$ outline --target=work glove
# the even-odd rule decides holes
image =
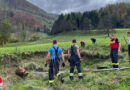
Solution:
[[[62,66],[65,67],[65,63],[63,61]]]
[[[81,58],[79,58],[79,62],[81,63]]]
[[[47,63],[43,66],[47,67]]]

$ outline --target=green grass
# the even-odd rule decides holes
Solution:
[[[52,44],[51,45],[52,40],[56,39],[57,41],[58,39],[58,45],[62,48],[66,49],[67,48],[71,45],[71,40],[75,39],[79,40],[78,41],[78,45],[80,45],[79,43],[81,40],[85,40],[86,42],[86,48],[90,48],[92,45],[90,38],[92,38],[92,37],[97,39],[97,46],[107,48],[109,48],[109,44],[110,40],[107,36],[107,34],[97,34],[97,31],[93,30],[89,35],[86,31],[79,32],[81,31],[70,32],[65,34],[65,33],[60,34],[56,36],[49,36],[42,39],[38,41],[34,42],[24,42],[16,43],[5,45],[5,46],[0,48],[0,54],[11,54],[25,52],[37,51],[42,50],[47,50]],[[115,32],[111,33],[113,34],[118,38],[121,43],[122,47],[126,48],[126,44],[127,45],[124,39],[124,36],[127,40],[126,32],[129,31],[130,31],[130,29],[116,29]]]
[[[13,74],[11,74],[3,76],[4,77],[8,76],[8,81],[4,82],[7,83],[11,83],[11,86],[7,86],[6,85],[5,90],[105,90],[129,90],[130,88],[130,71],[128,70],[118,71],[112,71],[94,72],[83,72],[84,76],[84,78],[83,80],[79,80],[77,74],[77,70],[75,70],[75,74],[74,81],[70,81],[69,78],[69,73],[63,73],[65,82],[66,83],[62,84],[55,78],[55,82],[54,86],[50,87],[48,84],[48,75],[40,75],[30,74],[26,79],[22,79],[17,76]],[[88,59],[83,59],[81,64],[83,68],[83,70],[96,69],[97,66],[106,66],[109,68],[111,68],[111,62],[110,60]],[[23,63],[32,62],[45,64],[45,61],[43,61],[43,58],[33,57],[34,58],[27,59],[22,61]],[[121,67],[130,66],[130,63],[127,62],[128,58],[123,59],[125,60],[119,60],[120,64]],[[66,64],[66,68],[61,68],[64,70],[69,70],[69,66],[67,61]],[[124,61],[123,62],[123,63],[120,62]],[[9,73],[7,72],[6,72],[4,73]],[[3,72],[2,75],[4,75]],[[96,62],[99,61],[101,62]],[[5,70],[6,71],[7,67]],[[46,69],[48,69],[47,67]]]
[[[13,67],[9,67],[7,63],[7,66],[2,60],[0,63],[0,74],[3,78],[5,86],[4,90],[130,90],[130,70],[117,71],[113,71],[93,72],[83,72],[84,76],[84,80],[79,80],[77,76],[77,70],[75,70],[75,74],[74,81],[70,81],[69,78],[69,73],[63,73],[65,81],[64,85],[63,83],[62,85],[55,77],[55,82],[54,86],[50,87],[48,84],[48,75],[40,75],[30,74],[27,78],[23,79],[22,79],[14,74],[15,68]],[[109,43],[110,39],[108,38],[106,34],[98,34],[98,36],[95,32],[97,31],[92,31],[94,32],[90,34],[86,34],[88,33],[84,31],[83,32],[75,31],[75,32],[60,34],[56,36],[50,36],[45,39],[39,41],[33,42],[18,43],[14,44],[9,44],[6,46],[0,48],[1,54],[7,53],[9,54],[13,54],[23,52],[42,50],[46,50],[52,45],[51,42],[53,39],[57,39],[59,41],[58,45],[64,49],[68,48],[71,44],[71,40],[73,39],[77,39],[78,41],[78,46],[81,39],[86,41],[86,48],[80,50],[85,51],[93,52],[94,53],[99,52],[103,54],[109,53]],[[81,65],[82,70],[87,70],[96,69],[97,67],[104,66],[111,68],[112,64],[110,59],[105,60],[101,59],[92,59],[82,58]],[[48,70],[48,66],[46,69],[44,66],[45,62],[45,58],[38,56],[37,57],[22,59],[19,57],[20,61],[14,64],[16,64],[21,67],[27,67],[28,63],[34,63],[45,70]],[[119,29],[113,34],[117,37],[118,37],[121,43],[124,48],[128,48],[124,40],[123,35],[126,39],[126,32],[130,30],[130,29]],[[126,51],[121,53],[125,58],[123,59],[119,59],[120,67],[129,67],[130,65],[129,59]],[[98,47],[93,50],[92,48],[92,44],[90,40],[91,36],[97,39],[97,46]],[[66,59],[66,67],[64,68],[59,68],[62,70],[69,70],[69,64]],[[18,46],[16,51],[16,48],[17,44]],[[33,71],[37,71],[35,70],[30,70]]]

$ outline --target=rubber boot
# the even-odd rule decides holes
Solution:
[[[71,81],[75,79],[74,78],[73,76],[70,76],[70,79]]]
[[[83,79],[83,76],[79,76],[78,75],[79,79]]]
[[[119,68],[119,65],[113,65],[113,68]]]
[[[58,78],[61,82],[62,83],[64,83],[64,80],[62,75],[59,75]]]

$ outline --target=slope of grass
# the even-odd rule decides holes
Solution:
[[[27,78],[23,79],[22,79],[14,74],[16,67],[14,67],[4,63],[3,61],[0,61],[0,74],[3,78],[5,86],[4,90],[129,90],[130,88],[130,70],[126,70],[118,71],[120,70],[113,71],[93,72],[83,72],[84,76],[84,80],[79,80],[77,74],[77,70],[75,70],[75,74],[74,81],[70,81],[69,78],[69,74],[68,72],[64,73],[63,74],[65,82],[62,85],[55,77],[55,82],[54,86],[50,87],[48,84],[48,76],[47,74],[43,75],[29,74]],[[20,44],[17,48],[17,53],[26,51],[24,52],[39,50],[47,50],[51,43],[49,43],[52,39],[56,39],[60,41],[59,46],[66,49],[67,48],[71,45],[71,40],[75,37],[78,41],[78,45],[80,40],[85,40],[87,45],[85,49],[82,49],[93,53],[98,52],[105,54],[103,53],[109,53],[109,38],[104,38],[107,36],[103,34],[96,35],[94,34],[83,34],[86,32],[75,32],[73,33],[63,34],[53,37],[49,37],[45,39],[47,40],[41,40],[33,43],[27,42],[23,44]],[[97,67],[104,66],[109,68],[113,67],[110,59],[105,60],[101,59],[92,59],[82,58],[81,65],[82,71],[96,69]],[[46,69],[44,66],[45,62],[45,58],[38,56],[37,57],[22,59],[18,61],[20,62],[14,63],[18,66],[21,67],[25,67],[25,64],[30,63],[32,62],[37,64],[37,65],[45,70],[48,70],[48,66]],[[119,39],[122,44],[123,47],[127,48],[123,37],[124,35],[126,39],[126,31],[129,31],[129,29],[121,29],[116,31],[119,32],[114,34],[119,37]],[[130,64],[127,52],[123,52],[121,53],[124,57],[123,59],[119,59],[120,67],[130,67]],[[1,53],[9,53],[11,54],[16,53],[16,43],[11,46],[7,46],[0,48]],[[91,46],[92,45],[90,40],[91,36],[97,39],[97,48],[92,51]],[[66,59],[66,66],[65,68],[61,67],[60,70],[69,71],[69,64]],[[37,71],[35,70],[30,70],[33,71]]]
[[[4,81],[7,77],[7,81],[5,83],[7,84],[8,81],[8,85],[5,88],[5,90],[105,90],[129,90],[130,88],[130,71],[128,70],[118,71],[112,71],[94,72],[83,72],[84,76],[84,78],[83,80],[79,80],[77,74],[77,70],[75,70],[75,74],[74,81],[70,81],[69,78],[69,73],[63,73],[64,79],[65,80],[64,84],[60,83],[55,76],[55,83],[51,88],[48,84],[48,76],[47,74],[43,75],[30,74],[26,79],[21,79],[21,78],[17,76],[12,73],[8,74],[4,74],[7,73],[9,73],[9,71],[6,67],[5,70],[4,68],[5,72],[5,73],[3,73],[1,73],[4,78]],[[111,68],[111,61],[109,60],[90,59],[85,59],[85,58],[80,62],[82,62],[81,64],[82,70],[96,69],[97,66],[106,66],[109,68]],[[35,57],[21,61],[24,63],[18,63],[21,64],[29,62],[41,63],[44,65],[45,63],[44,58]],[[126,59],[121,59],[119,60],[120,64],[120,67],[123,67],[130,66],[130,63],[128,63],[128,58],[124,58]],[[64,68],[60,67],[64,70],[69,70],[69,64],[66,60],[66,67]],[[47,67],[46,69],[48,69]],[[98,62],[99,61],[101,62]]]
[[[4,53],[11,54],[23,52],[35,51],[42,50],[47,50],[51,45],[52,39],[53,41],[55,39],[59,41],[58,44],[60,47],[65,49],[69,47],[71,44],[71,40],[76,39],[78,40],[78,46],[79,45],[81,44],[79,43],[81,40],[85,40],[86,44],[86,48],[88,48],[92,47],[92,44],[90,38],[92,38],[92,37],[97,39],[97,46],[102,47],[104,48],[102,49],[109,49],[109,44],[110,40],[108,36],[107,38],[107,34],[97,34],[96,31],[94,31],[89,34],[85,31],[80,32],[78,31],[74,32],[64,34],[60,34],[56,36],[49,36],[42,39],[38,41],[34,42],[27,42],[21,43],[9,44],[5,46],[0,48],[0,54],[6,54]],[[127,48],[127,43],[126,45],[125,39],[127,40],[126,32],[129,31],[130,31],[130,29],[116,29],[115,32],[111,33],[113,34],[117,37],[118,37],[120,42],[121,42],[122,47]]]

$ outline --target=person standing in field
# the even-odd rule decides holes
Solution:
[[[81,47],[85,48],[86,43],[84,43],[86,42],[82,40],[81,42],[80,40],[80,43]]]
[[[47,63],[50,58],[49,71],[49,84],[53,84],[54,82],[54,75],[58,76],[59,80],[63,83],[64,81],[62,76],[59,72],[59,66],[60,58],[61,56],[63,63],[62,61],[62,66],[65,67],[64,60],[64,54],[62,49],[57,46],[57,40],[53,40],[53,46],[49,48],[47,58],[46,56],[46,61]]]
[[[130,32],[127,32],[128,40],[128,55],[130,59]]]
[[[81,72],[80,59],[81,58],[78,45],[76,45],[76,40],[72,40],[72,44],[68,51],[68,56],[70,64],[70,80],[73,80],[74,78],[74,69],[76,65],[78,71],[78,75],[79,79],[83,79],[83,74]]]
[[[94,48],[95,46],[96,48],[96,39],[95,38],[91,38],[91,40]]]
[[[119,68],[118,58],[118,54],[120,51],[120,41],[119,43],[118,38],[114,37],[114,35],[111,35],[109,36],[111,40],[110,41],[110,46],[111,50],[110,54],[113,66],[113,68]]]

